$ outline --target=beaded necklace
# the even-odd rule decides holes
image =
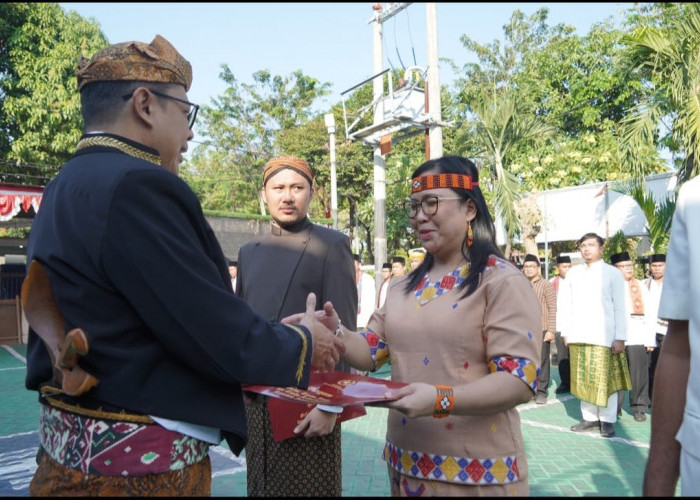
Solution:
[[[448,292],[463,283],[467,276],[469,271],[469,264],[464,264],[453,271],[449,274],[444,276],[440,281],[430,282],[427,271],[423,278],[414,289],[414,293],[421,307],[433,299]]]

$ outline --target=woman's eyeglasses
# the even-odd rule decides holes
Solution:
[[[426,216],[431,216],[437,213],[439,205],[439,201],[454,200],[463,200],[459,197],[439,197],[435,195],[430,195],[425,197],[420,201],[411,199],[403,201],[403,208],[409,218],[413,218],[417,216],[419,206]]]

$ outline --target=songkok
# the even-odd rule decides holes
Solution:
[[[620,262],[629,261],[631,260],[630,256],[628,252],[623,252],[614,254],[610,257],[611,261],[611,264],[615,265],[616,264]]]
[[[425,256],[425,251],[422,249],[413,249],[409,251],[409,261],[416,260],[420,260],[420,261],[424,260]]]
[[[403,265],[405,265],[405,260],[403,257],[397,256],[392,258],[392,263],[400,263]]]
[[[382,264],[382,269],[386,269],[391,270],[391,264],[387,262],[386,262]]]
[[[188,92],[192,82],[192,69],[190,63],[180,55],[176,49],[162,36],[157,35],[149,45],[144,42],[133,41],[115,44],[109,46],[97,52],[89,59],[81,56],[76,69],[76,74],[79,91],[85,85],[93,82],[108,81],[141,81],[163,83],[182,84]]]
[[[281,156],[270,160],[265,166],[263,177],[263,187],[270,178],[280,171],[286,169],[291,169],[304,177],[308,181],[310,186],[313,186],[313,174],[309,165],[305,160],[291,156]]]
[[[569,263],[571,263],[571,259],[570,256],[558,256],[556,259],[556,264]]]
[[[664,254],[652,254],[649,258],[650,263],[661,262],[666,262],[666,255]]]
[[[526,255],[523,262],[529,262],[529,261],[538,263],[539,264],[540,262],[538,257],[532,254],[526,254]]]
[[[353,254],[353,259],[358,262],[361,262],[361,259],[359,254]]]

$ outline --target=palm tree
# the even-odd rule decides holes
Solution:
[[[700,3],[671,3],[667,4],[654,4],[652,13],[643,24],[622,39],[627,45],[627,63],[630,71],[640,71],[650,88],[648,97],[637,104],[622,122],[623,128],[621,136],[625,160],[629,163],[636,178],[643,183],[644,148],[650,145],[665,144],[673,151],[682,154],[678,172],[678,185],[697,175],[700,168],[695,160],[700,152],[700,13]],[[659,139],[658,125],[670,120],[667,134]]]
[[[493,196],[494,209],[503,222],[507,234],[506,257],[510,254],[512,239],[520,233],[516,205],[520,199],[520,186],[518,178],[506,168],[509,155],[513,150],[529,141],[549,139],[554,136],[555,129],[527,110],[519,109],[517,96],[514,91],[507,89],[500,92],[494,91],[492,95],[472,100],[469,105],[473,113],[474,121],[471,126],[460,130],[455,141],[460,152],[468,151],[485,166],[491,181],[490,189]]]
[[[646,231],[651,243],[651,248],[654,253],[665,253],[667,249],[670,235],[670,230],[675,204],[677,190],[670,196],[658,204],[654,196],[646,185],[638,181],[634,181],[623,184],[619,183],[612,186],[613,190],[629,196],[636,201],[643,213],[647,222]]]

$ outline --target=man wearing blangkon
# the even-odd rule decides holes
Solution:
[[[353,260],[348,237],[340,232],[314,224],[307,217],[315,187],[313,171],[306,160],[291,156],[282,156],[269,160],[264,169],[261,195],[273,219],[269,232],[240,247],[238,259],[241,266],[236,293],[256,311],[272,321],[278,321],[303,307],[303,298],[310,292],[315,293],[321,303],[331,301],[344,325],[356,326],[358,301]],[[258,394],[245,408],[251,436],[246,452],[248,496],[288,496],[342,496],[341,428],[336,419],[343,408],[320,405],[310,409],[298,425],[297,436],[277,442],[270,431],[290,410],[282,410],[266,397]],[[349,366],[344,362],[335,369],[349,372]]]
[[[151,43],[131,42],[112,45],[79,62],[77,72],[85,130],[74,155],[47,186],[29,238],[28,262],[39,261],[47,272],[54,298],[68,328],[81,327],[88,333],[89,352],[80,358],[79,366],[99,380],[99,385],[76,397],[67,396],[53,380],[50,356],[30,321],[26,386],[41,393],[39,465],[30,486],[30,495],[209,496],[212,476],[207,448],[225,438],[231,450],[239,455],[247,439],[241,383],[307,387],[311,365],[330,369],[338,360],[337,346],[330,332],[314,320],[314,298],[310,295],[303,327],[268,323],[233,294],[227,262],[192,190],[177,175],[198,108],[186,100],[192,78],[191,65],[159,34]]]

